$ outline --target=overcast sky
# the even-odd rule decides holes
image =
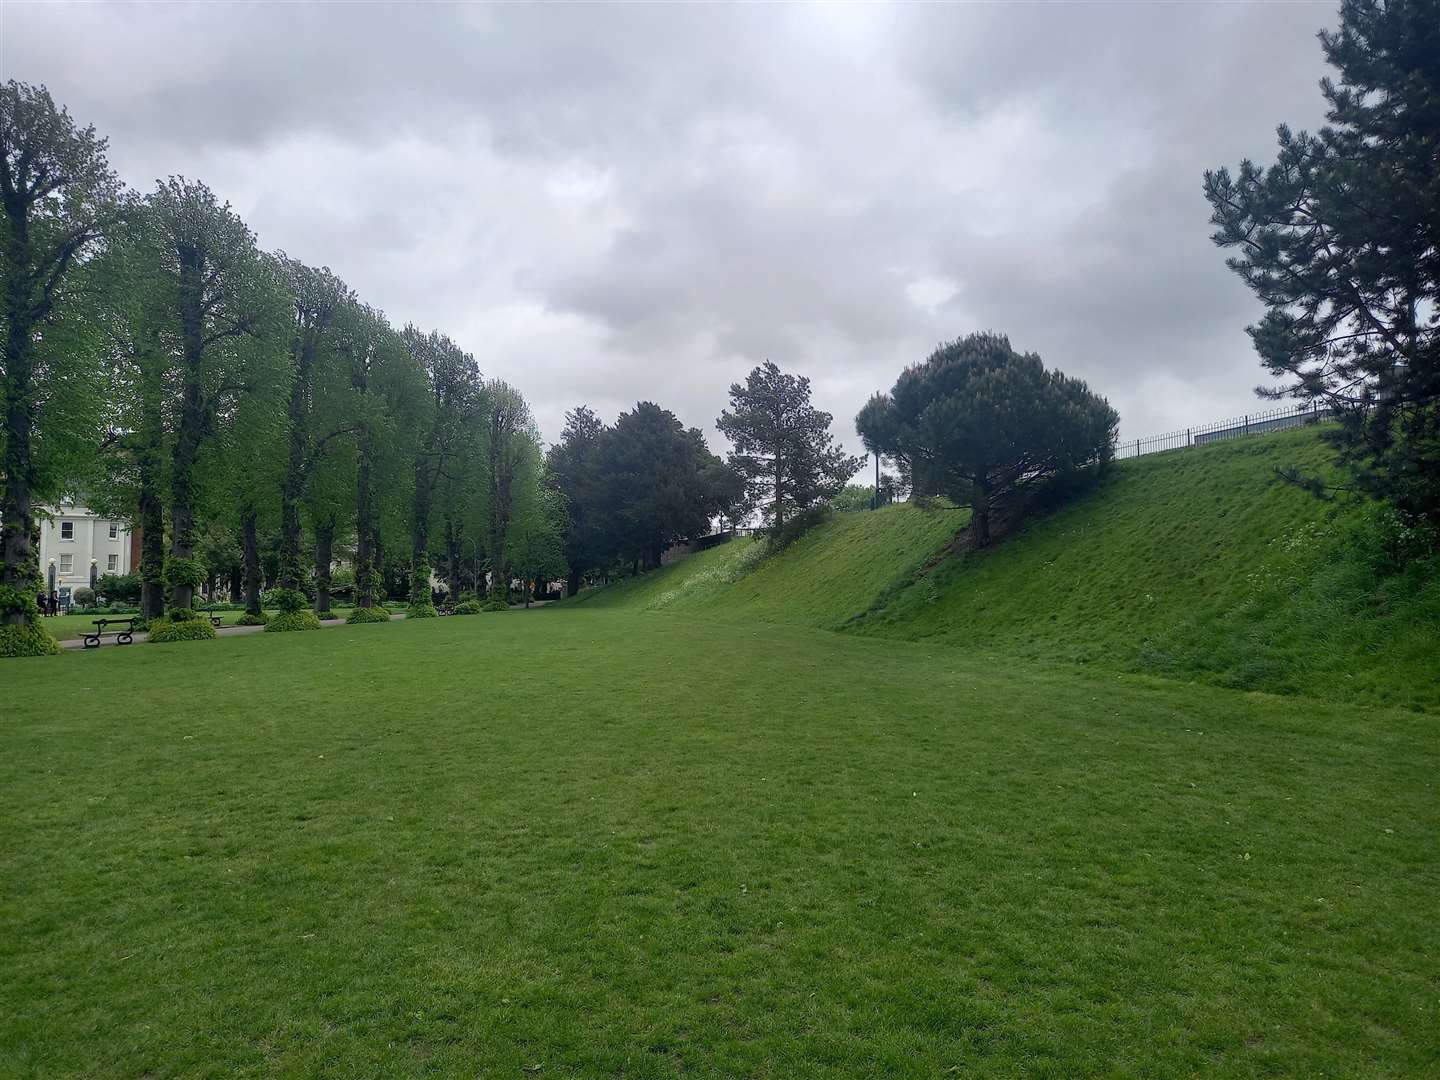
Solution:
[[[586,402],[608,420],[640,399],[655,400],[711,434],[729,385],[766,357],[813,380],[817,403],[835,414],[835,435],[858,451],[852,418],[867,397],[944,340],[992,328],[1110,398],[1131,438],[1252,410],[1261,373],[1244,331],[1260,309],[1211,244],[1201,181],[1205,167],[1271,157],[1277,122],[1312,128],[1322,120],[1320,27],[1334,24],[1333,3],[843,5],[565,5],[177,3],[57,5],[0,0],[0,63],[4,77],[45,84],[76,118],[110,137],[112,164],[140,190],[171,173],[202,179],[237,208],[265,246],[332,269],[395,323],[442,329],[530,399],[547,439],[557,437],[566,408]]]

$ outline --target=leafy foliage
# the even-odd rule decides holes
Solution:
[[[386,622],[390,621],[390,613],[388,609],[380,605],[373,605],[368,607],[356,607],[351,609],[346,617],[347,624],[375,623]]]
[[[482,603],[478,600],[471,599],[459,602],[455,606],[453,610],[453,615],[476,615],[482,612]]]
[[[9,658],[53,655],[59,653],[60,647],[58,643],[42,624],[36,623],[0,624],[0,658]]]
[[[270,616],[263,611],[258,613],[246,611],[236,619],[236,625],[247,626],[265,626],[270,620]]]
[[[314,630],[322,629],[319,617],[312,611],[306,609],[286,611],[269,619],[265,625],[264,632],[290,632]]]
[[[991,511],[997,507],[1018,515],[1024,498],[1087,466],[1109,463],[1119,417],[1106,401],[1091,392],[1084,382],[1044,368],[1038,354],[1015,352],[1006,336],[982,332],[941,346],[922,364],[906,369],[889,395],[875,395],[857,417],[856,425],[868,447],[905,460],[916,495],[946,496],[957,505],[972,507],[972,535],[978,547],[991,540]]]
[[[181,610],[172,610],[165,618],[152,621],[149,628],[148,641],[152,643],[166,643],[183,641],[214,640],[217,636],[215,630],[208,619],[194,618],[194,612]]]

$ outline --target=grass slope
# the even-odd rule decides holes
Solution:
[[[1228,443],[1119,463],[1101,486],[986,552],[935,560],[964,519],[959,513],[898,507],[874,514],[840,514],[773,559],[722,548],[588,598],[589,605],[690,611],[710,617],[786,622],[915,640],[934,640],[1003,657],[1043,659],[1212,682],[1236,688],[1440,709],[1440,581],[1386,576],[1355,552],[1368,513],[1347,504],[1322,501],[1276,478],[1276,466],[1324,472],[1329,452],[1310,430]]]
[[[772,622],[787,622],[822,628],[839,628],[885,593],[907,583],[964,522],[953,511],[923,514],[906,507],[889,507],[874,513],[840,513],[779,553],[766,558],[765,541],[740,538],[661,569],[575,598],[587,606],[720,614]]]
[[[998,666],[962,649],[682,616],[663,619],[581,608],[358,627],[328,634],[240,636],[185,650],[135,647],[6,664],[0,721],[0,1074],[7,1076],[807,1076],[1420,1076],[1440,1054],[1436,1008],[1440,742],[1427,716],[1023,664]],[[91,706],[57,704],[57,684]]]

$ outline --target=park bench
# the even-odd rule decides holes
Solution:
[[[111,633],[115,635],[115,645],[133,644],[133,630],[135,618],[111,619],[101,618],[93,621],[95,628],[93,632],[86,633],[83,640],[83,647],[87,649],[100,647],[103,634]],[[108,630],[107,627],[113,624],[117,626],[124,623],[124,629]]]

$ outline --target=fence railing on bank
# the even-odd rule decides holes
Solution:
[[[1115,455],[1118,460],[1254,435],[1265,434],[1312,425],[1331,418],[1333,411],[1316,403],[1311,405],[1288,406],[1208,423],[1190,428],[1117,442]]]

